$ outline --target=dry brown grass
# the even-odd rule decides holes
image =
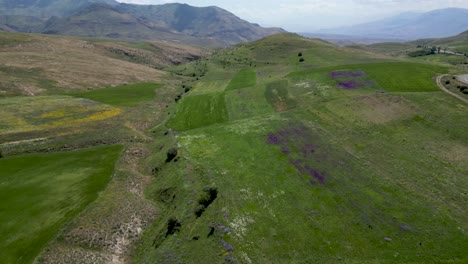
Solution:
[[[377,124],[381,124],[404,118],[409,118],[415,114],[415,110],[411,108],[411,103],[407,100],[402,97],[389,95],[368,95],[364,96],[358,96],[355,98],[356,106],[356,111],[359,117],[369,122]]]
[[[129,83],[148,82],[160,82],[167,73],[156,69],[181,63],[207,54],[205,50],[188,46],[158,42],[147,43],[148,49],[134,48],[128,43],[115,43],[108,41],[89,41],[78,38],[70,37],[29,34],[18,34],[2,33],[0,44],[0,96],[9,94],[36,95],[60,91],[93,89]]]

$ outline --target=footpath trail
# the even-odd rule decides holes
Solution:
[[[468,104],[468,100],[459,95],[456,94],[450,91],[443,86],[441,79],[444,77],[448,76],[450,75],[444,74],[446,75],[442,75],[438,76],[436,80],[437,84],[441,90],[442,89],[445,92],[451,95],[452,96],[457,98]]]

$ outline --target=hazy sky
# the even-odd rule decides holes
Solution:
[[[215,5],[221,7],[250,22],[258,23],[264,26],[279,26],[289,31],[302,32],[312,32],[317,29],[356,24],[370,21],[394,15],[408,11],[427,11],[435,9],[451,7],[457,7],[468,8],[468,0],[288,0],[184,0],[179,1],[163,0],[117,0],[121,2],[140,4],[159,4],[175,2],[186,3],[195,6],[206,6]]]

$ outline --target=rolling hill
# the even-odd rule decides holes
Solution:
[[[24,34],[20,33],[0,33],[0,97],[15,95],[39,95],[78,90],[86,90],[137,82],[150,82],[159,81],[167,75],[162,69],[166,67],[176,65],[197,59],[208,54],[207,50],[184,45],[158,42],[141,42],[137,43],[113,42],[100,39],[83,39],[72,37]]]
[[[446,47],[453,52],[468,53],[468,30],[464,32],[455,36],[447,37],[448,38],[428,39],[423,39],[410,42],[417,45],[440,46]]]
[[[54,80],[62,85],[58,88],[44,86],[38,97],[19,92],[0,97],[0,184],[1,206],[8,214],[0,215],[1,238],[0,259],[16,263],[410,263],[467,263],[466,251],[468,222],[466,199],[468,185],[467,104],[441,91],[434,80],[437,76],[461,72],[459,68],[439,62],[389,56],[347,47],[340,47],[319,39],[311,39],[292,34],[279,34],[221,49],[207,50],[161,42],[132,42],[44,35],[2,33],[0,40],[0,81],[9,80],[2,90],[18,83],[41,84],[41,80]],[[448,75],[446,81],[453,81],[453,75]],[[106,87],[106,83],[123,85]]]
[[[353,26],[323,30],[318,33],[339,34],[353,36],[359,36],[369,38],[377,38],[413,40],[427,38],[441,38],[455,35],[468,30],[468,10],[459,8],[449,8],[431,11],[426,13],[413,13],[411,12],[373,22]]]

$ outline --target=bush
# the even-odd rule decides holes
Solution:
[[[299,52],[298,55],[298,57],[302,57],[303,56],[302,52]]]
[[[176,148],[172,148],[170,149],[169,149],[167,153],[167,157],[165,162],[168,163],[172,161],[177,155],[178,154],[178,150]]]
[[[304,62],[306,60],[304,58],[300,58],[299,62]]]
[[[448,85],[450,84],[450,81],[448,80],[444,83]]]

